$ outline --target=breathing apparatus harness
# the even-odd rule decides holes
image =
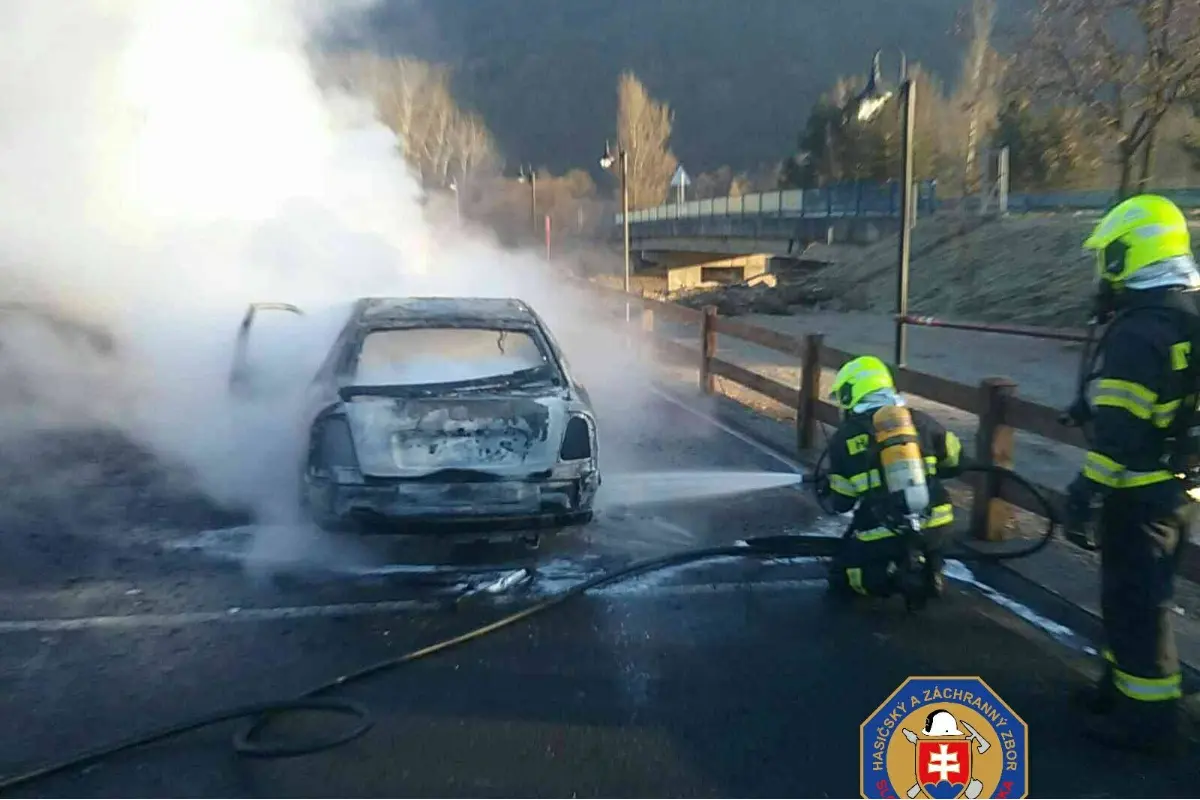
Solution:
[[[914,422],[908,409],[901,405],[887,405],[876,410],[871,417],[873,430],[868,450],[870,469],[877,470],[881,478],[880,491],[868,491],[867,501],[880,522],[901,536],[904,546],[904,556],[891,572],[897,587],[909,610],[922,607],[928,598],[930,576],[927,571],[922,524],[928,518],[930,495],[925,473],[925,464]]]
[[[875,451],[868,460],[869,467],[880,471],[881,487],[863,498],[878,521],[905,538],[905,557],[893,573],[897,590],[905,598],[907,610],[919,609],[929,598],[928,585],[924,570],[924,541],[923,523],[927,518],[922,503],[928,507],[928,490],[921,454],[913,461],[912,450],[904,423],[915,431],[908,409],[902,407],[903,415],[890,413],[877,421],[872,415],[872,423],[877,426],[873,432],[871,446]],[[997,465],[972,462],[962,457],[955,477],[968,473],[990,474],[1021,486],[1041,507],[1040,515],[1046,519],[1044,531],[1034,540],[1015,547],[1005,544],[996,547],[971,544],[961,538],[947,539],[944,556],[968,561],[999,562],[1031,556],[1049,545],[1061,524],[1060,510],[1047,498],[1040,487],[1011,469]],[[840,513],[830,505],[827,494],[819,488],[828,485],[828,468],[830,441],[827,436],[825,444],[806,482],[814,488],[817,504],[827,514],[836,515]],[[851,524],[843,534],[844,539],[854,535],[856,528]],[[892,466],[890,487],[883,489],[889,474],[887,466]],[[921,463],[920,472],[913,469],[915,463]],[[911,477],[911,485],[904,481]]]
[[[888,571],[896,589],[910,611],[922,607],[929,598],[930,580],[926,565],[925,544],[922,528],[929,515],[930,493],[925,472],[925,464],[916,428],[909,409],[902,405],[883,405],[869,414],[870,427],[867,454],[867,475],[879,474],[880,487],[870,487],[861,500],[880,526],[886,527],[902,538],[903,556],[889,564]],[[828,458],[828,442],[814,470],[815,485],[823,484],[828,472],[824,467]],[[827,505],[826,497],[817,492],[818,502],[827,513],[837,513]],[[852,524],[843,536],[854,536],[855,528]]]
[[[1200,359],[1193,356],[1183,374],[1180,395],[1182,402],[1164,437],[1163,467],[1180,476],[1189,491],[1200,486]],[[1099,376],[1101,360],[1106,342],[1119,321],[1141,309],[1114,310],[1114,294],[1109,290],[1098,295],[1095,311],[1088,325],[1088,333],[1081,354],[1075,398],[1070,406],[1060,414],[1059,422],[1069,427],[1079,427],[1087,446],[1094,446],[1094,434],[1091,424],[1095,412],[1087,398],[1088,385]],[[1192,354],[1200,354],[1200,316],[1172,307],[1157,307],[1152,310],[1174,315],[1188,335]],[[1064,534],[1068,540],[1086,549],[1097,550],[1099,546],[1093,525],[1083,525],[1068,519]],[[1102,325],[1104,330],[1097,340],[1096,333]],[[1092,505],[1101,502],[1097,497]]]

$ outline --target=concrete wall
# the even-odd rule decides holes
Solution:
[[[712,279],[721,282],[735,282],[748,279],[767,272],[771,258],[769,254],[750,254],[750,255],[704,261],[699,263],[681,263],[677,266],[672,266],[668,263],[663,265],[667,276],[667,290],[672,291],[693,287]],[[711,273],[717,270],[735,270],[736,274],[733,281],[721,281]]]

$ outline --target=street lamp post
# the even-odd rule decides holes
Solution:
[[[603,169],[610,170],[614,164],[619,164],[620,189],[622,200],[623,249],[624,265],[624,290],[627,295],[631,290],[631,247],[628,182],[628,163],[626,150],[619,146],[615,157],[608,142],[606,140],[604,152],[599,162]],[[626,311],[628,317],[628,303]]]
[[[915,85],[911,79],[906,79],[900,88],[904,112],[904,120],[902,130],[902,165],[903,183],[901,189],[901,210],[902,216],[898,255],[899,263],[896,292],[895,365],[902,368],[906,363],[907,336],[906,319],[908,312],[908,304],[912,222],[914,214],[914,145],[915,123]]]
[[[907,316],[911,251],[911,233],[915,199],[914,186],[914,154],[916,91],[915,82],[907,75],[907,58],[902,53],[902,68],[899,95],[901,103],[902,123],[901,127],[902,145],[900,224],[897,277],[894,362],[897,367],[905,367],[907,344],[907,329],[905,320]],[[893,94],[880,88],[880,51],[876,51],[873,58],[871,74],[866,87],[855,100],[857,119],[867,121],[876,116]]]
[[[537,180],[536,173],[531,165],[527,168],[523,165],[520,169],[518,180],[520,183],[529,185],[531,190],[530,203],[531,227],[536,241],[540,233],[538,224],[537,205],[537,191],[536,186]]]

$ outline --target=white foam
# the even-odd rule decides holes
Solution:
[[[583,582],[599,576],[605,570],[601,563],[588,564],[586,557],[560,557],[538,565],[532,576],[525,576],[522,570],[509,566],[475,569],[447,565],[412,563],[375,564],[326,562],[324,566],[333,573],[356,577],[445,573],[460,575],[463,583],[473,582],[474,590],[502,596],[518,586],[528,584],[528,596],[546,597],[564,592]],[[745,560],[738,556],[724,556],[653,571],[597,590],[600,594],[617,596],[656,595],[665,592],[671,595],[692,595],[745,589],[748,582],[767,591],[806,588],[822,583],[824,579],[810,578],[761,582],[738,581],[701,584],[693,587],[679,584],[679,577],[702,563],[709,565],[731,565]],[[948,578],[972,587],[988,599],[1060,641],[1090,654],[1097,651],[1071,628],[1041,615],[1028,606],[978,580],[970,568],[959,560],[948,560],[944,571]],[[204,531],[195,536],[168,544],[170,548],[197,550],[210,556],[245,562],[253,554],[255,537],[270,536],[269,526],[252,526]],[[840,537],[845,529],[847,514],[818,519],[810,528],[784,529],[783,533],[833,538]],[[823,558],[811,556],[768,558],[771,563],[797,565],[820,563]],[[656,523],[677,535],[690,534],[685,528],[655,518]],[[748,547],[747,540],[739,540],[734,545]]]
[[[1078,646],[1085,650],[1095,651],[1081,642],[1081,638],[1073,629],[1049,619],[1023,604],[976,579],[973,572],[964,564],[956,560],[947,560],[945,567],[945,575],[957,581],[973,586],[992,602],[1005,608],[1028,622],[1041,629],[1060,641]]]

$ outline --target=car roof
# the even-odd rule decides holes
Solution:
[[[362,324],[371,328],[384,328],[390,325],[484,324],[518,324],[524,326],[536,326],[538,321],[532,309],[521,300],[514,298],[460,297],[415,297],[395,298],[374,297],[359,299],[354,317]]]

